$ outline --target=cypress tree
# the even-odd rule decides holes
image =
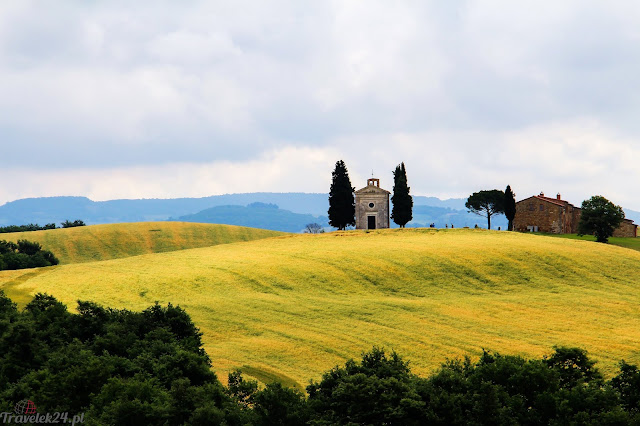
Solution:
[[[508,220],[508,230],[513,232],[513,220],[515,216],[516,212],[516,208],[515,195],[508,184],[505,191],[504,212],[505,215]]]
[[[393,204],[391,217],[395,223],[404,228],[407,223],[412,220],[412,212],[413,202],[412,197],[409,193],[410,189],[407,184],[407,177],[404,162],[397,166],[394,172],[394,180],[393,195],[391,199]]]
[[[328,213],[330,225],[343,231],[348,225],[355,225],[355,205],[354,194],[355,188],[351,184],[346,166],[344,161],[340,160],[336,162],[335,168],[332,174],[332,182],[329,195],[329,208]]]

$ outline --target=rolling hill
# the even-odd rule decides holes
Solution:
[[[50,293],[72,307],[79,298],[119,308],[142,309],[155,302],[180,304],[202,330],[205,347],[221,379],[232,369],[240,366],[246,374],[265,382],[275,379],[300,387],[329,368],[376,345],[394,349],[411,361],[414,373],[427,374],[446,358],[480,354],[482,348],[537,357],[550,352],[553,345],[579,346],[588,349],[604,371],[612,374],[619,360],[640,364],[640,253],[623,248],[583,241],[483,230],[404,229],[369,232],[353,231],[311,235],[292,235],[185,250],[32,270],[0,272],[0,285],[13,297],[22,298],[39,291]]]
[[[88,262],[120,258],[145,254],[171,251],[225,244],[240,241],[247,241],[284,235],[280,232],[236,226],[178,222],[142,222],[134,223],[109,224],[26,232],[0,234],[0,240],[16,241],[22,239],[39,242],[44,248],[53,252],[63,264]]]

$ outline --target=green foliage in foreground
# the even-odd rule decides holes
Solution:
[[[42,246],[38,243],[25,240],[19,240],[15,243],[10,241],[0,240],[0,270],[13,270],[57,265],[60,261],[50,251],[42,249]]]
[[[34,400],[40,413],[66,411],[72,414],[85,412],[85,423],[102,425],[179,424],[329,425],[334,424],[412,425],[521,424],[527,425],[566,424],[640,424],[640,372],[637,367],[621,362],[619,375],[606,382],[582,348],[558,348],[547,358],[532,360],[485,351],[476,363],[469,359],[448,361],[427,378],[414,375],[409,366],[399,355],[375,348],[356,361],[351,360],[324,373],[320,381],[311,383],[307,388],[308,395],[274,382],[261,389],[255,381],[245,380],[239,370],[230,374],[227,388],[222,385],[210,368],[210,360],[201,348],[201,333],[180,307],[155,305],[141,312],[103,308],[91,302],[78,302],[78,314],[70,314],[65,306],[50,296],[39,294],[21,311],[0,291],[0,403],[0,411],[11,413],[16,402],[25,399]]]

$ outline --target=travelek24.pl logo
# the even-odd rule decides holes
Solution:
[[[77,423],[83,423],[84,419],[84,413],[74,415],[70,416],[68,412],[40,413],[36,413],[36,406],[33,401],[25,399],[17,403],[14,408],[14,413],[6,412],[0,413],[0,418],[4,424],[55,424],[59,423],[75,425]]]

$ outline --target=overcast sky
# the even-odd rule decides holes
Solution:
[[[556,191],[575,204],[598,193],[625,207],[640,210],[640,3],[629,1],[342,1],[55,1],[2,0],[0,10],[0,203],[31,196],[82,195],[98,200],[121,198],[167,198],[241,192],[327,192],[336,159],[345,160],[354,186],[363,187],[372,171],[390,191],[394,167],[404,160],[413,194],[443,197],[465,197],[478,190],[512,186],[519,199],[542,192],[555,197]]]

